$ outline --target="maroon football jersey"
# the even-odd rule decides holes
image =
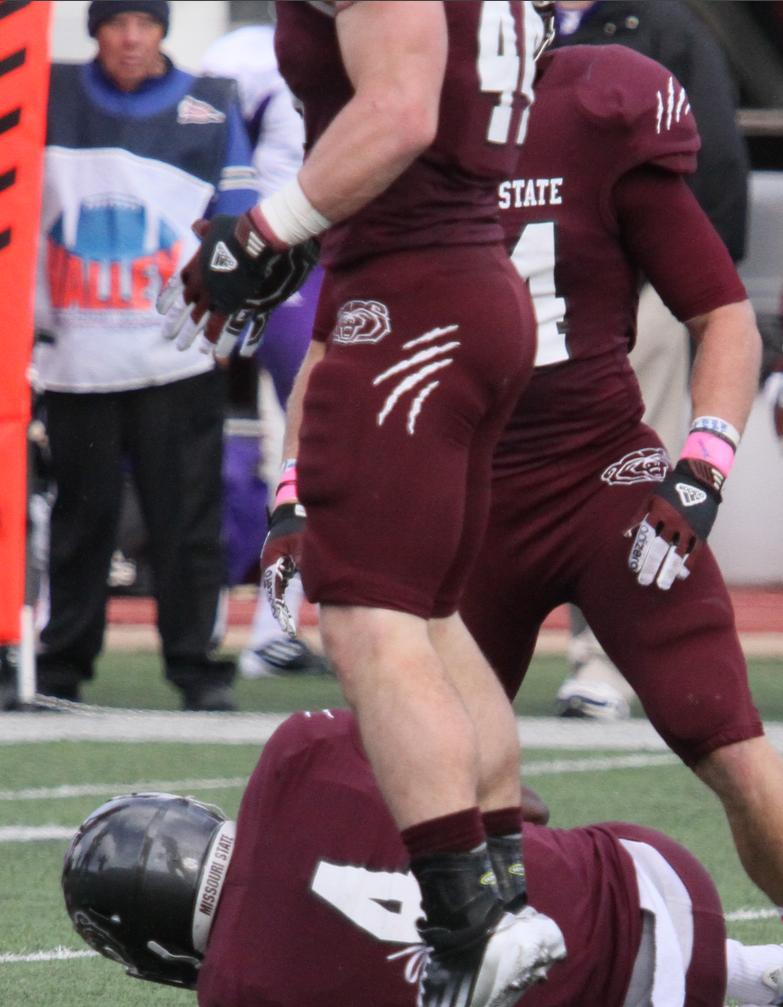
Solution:
[[[489,243],[503,240],[497,217],[496,192],[498,183],[513,173],[519,144],[524,140],[534,67],[531,50],[541,22],[529,5],[515,0],[445,3],[449,45],[436,137],[433,143],[387,190],[350,219],[331,228],[322,239],[321,261],[329,267],[395,249],[436,245]],[[292,91],[303,104],[308,147],[314,143],[354,93],[344,70],[337,41],[334,12],[325,4],[280,2],[277,6],[276,50],[281,71]]]
[[[508,248],[518,270],[529,283],[538,321],[537,367],[498,450],[498,467],[532,468],[622,434],[640,420],[643,408],[637,381],[626,356],[635,338],[635,320],[641,274],[656,275],[655,263],[644,260],[644,250],[630,252],[625,220],[619,218],[612,194],[619,180],[641,166],[654,166],[665,173],[684,174],[695,170],[699,139],[685,92],[668,70],[651,60],[622,46],[578,46],[555,51],[541,57],[528,133],[515,174],[499,187],[499,202]],[[727,269],[708,279],[712,286],[705,292],[702,277],[698,303],[686,292],[680,298],[686,318],[743,297],[743,289],[726,281],[735,274],[727,255]],[[685,286],[694,281],[684,270],[676,285]],[[658,291],[671,302],[672,289]]]
[[[529,131],[516,175],[499,187],[501,214],[515,266],[529,282],[538,322],[538,363],[496,451],[491,513],[481,553],[465,586],[459,611],[510,696],[515,696],[529,665],[541,624],[552,609],[567,602],[579,606],[609,656],[634,689],[655,729],[689,766],[721,747],[764,733],[753,703],[730,600],[714,556],[705,548],[690,577],[670,593],[639,586],[629,572],[626,530],[637,523],[669,462],[659,438],[640,421],[643,410],[638,384],[626,357],[634,336],[640,271],[655,280],[656,290],[683,320],[746,297],[728,253],[681,177],[694,166],[698,140],[686,97],[666,69],[619,45],[560,49],[542,58]],[[685,708],[680,699],[684,694],[694,698]]]
[[[345,710],[293,715],[273,736],[250,780],[240,811],[236,846],[199,979],[198,1000],[201,1007],[414,1007],[423,950],[414,924],[420,913],[419,887],[406,869],[407,855],[361,750],[353,717]],[[568,959],[552,968],[548,982],[527,992],[520,1003],[525,1007],[621,1007],[640,936],[640,914],[633,864],[607,825],[573,830],[554,830],[525,825],[524,850],[532,905],[555,918],[564,933]]]

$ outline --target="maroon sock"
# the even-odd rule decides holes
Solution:
[[[521,806],[512,806],[485,812],[482,817],[485,831],[487,836],[502,836],[519,835],[522,831],[522,811]]]
[[[481,812],[477,806],[412,825],[401,832],[401,836],[412,860],[438,853],[451,852],[467,852],[475,849],[485,842],[486,837],[483,826]]]

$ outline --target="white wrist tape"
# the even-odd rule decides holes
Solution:
[[[294,178],[281,189],[261,202],[259,208],[269,226],[280,242],[288,246],[296,245],[320,234],[331,226],[331,222],[312,205],[300,186],[298,179]]]
[[[691,433],[702,431],[714,434],[722,438],[730,443],[736,451],[740,441],[741,435],[737,429],[730,423],[719,417],[711,416],[701,416],[694,419],[689,429]]]

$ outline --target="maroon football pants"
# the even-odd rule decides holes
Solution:
[[[669,591],[640,586],[626,564],[631,540],[624,535],[663,474],[660,440],[641,423],[593,451],[582,450],[532,472],[512,472],[506,459],[507,471],[495,477],[488,531],[478,560],[469,577],[460,611],[511,697],[518,691],[532,656],[540,626],[547,614],[558,605],[572,602],[580,608],[604,649],[637,693],[652,724],[675,753],[691,766],[716,748],[762,734],[762,726],[750,695],[745,661],[735,627],[731,601],[716,562],[708,547],[701,550],[688,579],[677,581]]]
[[[515,401],[529,376],[534,351],[535,329],[528,294],[500,246],[458,247],[399,252],[371,259],[355,267],[326,273],[316,320],[315,337],[328,337],[327,353],[311,374],[305,401],[298,459],[299,489],[308,517],[301,568],[306,593],[311,601],[396,609],[426,618],[447,616],[456,609],[462,583],[481,542],[489,505],[492,450]]]

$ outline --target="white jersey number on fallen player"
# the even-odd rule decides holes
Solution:
[[[416,919],[422,915],[420,891],[417,882],[411,873],[371,871],[366,868],[320,861],[311,884],[312,891],[357,926],[379,940],[399,943],[416,944],[421,940],[416,927]]]

